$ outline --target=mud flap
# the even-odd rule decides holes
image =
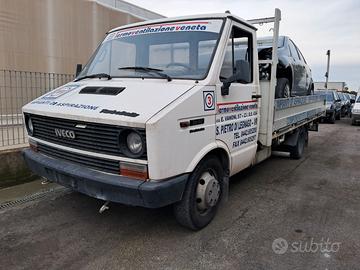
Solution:
[[[298,140],[298,138],[300,134],[300,129],[296,129],[293,134],[289,135],[286,139],[282,144],[284,146],[292,146],[292,147],[296,145]]]

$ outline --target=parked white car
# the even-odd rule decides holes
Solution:
[[[352,109],[352,124],[354,125],[360,122],[360,94],[358,94],[355,100],[355,102]]]

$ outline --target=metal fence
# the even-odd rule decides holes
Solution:
[[[7,70],[0,70],[0,150],[27,143],[27,138],[25,129],[23,124],[23,120],[21,110],[22,106],[45,93],[74,79],[74,75],[68,74],[61,74]]]

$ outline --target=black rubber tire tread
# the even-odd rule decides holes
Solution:
[[[301,130],[299,134],[299,136],[296,145],[290,149],[290,157],[293,159],[300,159],[302,156],[304,152],[304,150],[306,143],[306,137],[307,137],[306,133],[307,131],[305,130]]]
[[[222,198],[224,185],[223,187],[224,170],[219,159],[215,156],[211,155],[202,160],[195,169],[190,176],[187,184],[181,201],[177,203],[173,206],[175,218],[181,225],[195,231],[199,230],[203,228],[211,222],[215,215]],[[216,206],[210,211],[205,215],[201,215],[197,212],[196,205],[196,192],[198,181],[200,176],[209,168],[213,169],[217,175],[217,179],[220,183],[221,190],[220,193],[220,198]]]
[[[287,78],[278,78],[277,81],[277,83],[275,91],[275,98],[284,98],[285,96],[284,90],[286,85],[289,85],[290,91],[289,96],[291,96],[291,89],[289,81]]]

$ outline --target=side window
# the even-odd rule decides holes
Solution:
[[[249,33],[237,27],[233,27],[231,35],[228,41],[224,61],[221,69],[220,76],[220,80],[224,81],[230,77],[235,75],[235,81],[239,83],[251,83],[253,79],[252,69],[253,65],[252,52],[253,52],[252,41],[252,37],[251,33]]]
[[[296,48],[294,44],[290,39],[289,42],[289,47],[291,55],[294,59],[300,60],[300,58]]]
[[[296,47],[297,49],[298,54],[303,62],[306,63],[306,61],[303,55],[299,49],[300,48]]]

